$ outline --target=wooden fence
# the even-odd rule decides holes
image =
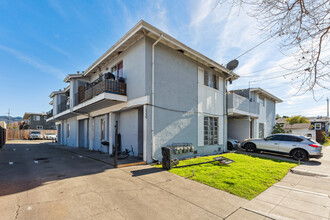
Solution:
[[[7,140],[12,139],[28,139],[29,133],[31,131],[40,131],[43,135],[47,133],[53,133],[57,134],[57,130],[46,130],[28,129],[24,130],[12,129],[7,129]]]

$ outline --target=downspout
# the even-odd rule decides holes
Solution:
[[[154,57],[154,52],[156,44],[158,44],[163,37],[163,34],[161,34],[158,39],[158,40],[153,43],[152,46],[152,73],[151,77],[152,85],[152,95],[151,106],[152,110],[151,112],[152,120],[151,137],[151,158],[153,161],[157,161],[158,160],[154,158],[154,106],[155,102],[154,97],[154,74],[155,70]]]
[[[225,78],[224,83],[224,110],[223,127],[223,138],[224,144],[223,142],[224,150],[222,151],[228,150],[227,147],[228,131],[228,126],[227,109],[227,104],[228,100],[227,91],[227,81]]]

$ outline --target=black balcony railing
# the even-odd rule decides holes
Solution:
[[[116,80],[106,79],[94,85],[87,87],[80,87],[75,95],[75,101],[74,105],[77,105],[82,103],[100,94],[105,92],[123,95],[126,95],[126,83],[120,82]]]
[[[51,118],[53,115],[53,109],[52,109],[46,113],[47,117],[47,119]]]
[[[59,104],[58,105],[58,113],[62,112],[68,109],[69,109],[70,105],[69,101],[68,100],[68,99],[63,101]]]

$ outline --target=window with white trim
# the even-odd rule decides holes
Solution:
[[[321,123],[315,123],[315,130],[321,130]]]
[[[259,103],[263,106],[265,106],[265,99],[263,97],[259,97]]]
[[[214,145],[218,144],[218,118],[216,117],[205,116],[204,119],[204,145]]]
[[[215,74],[205,71],[204,72],[204,85],[205,85],[212,88],[217,89],[218,89],[218,76]]]
[[[40,116],[38,115],[33,115],[33,120],[36,121],[40,121]]]

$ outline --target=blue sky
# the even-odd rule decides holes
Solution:
[[[57,90],[66,86],[63,80],[66,75],[85,70],[90,65],[141,19],[143,19],[177,39],[221,64],[225,64],[265,39],[258,30],[256,21],[248,16],[243,12],[238,13],[223,6],[214,8],[215,0],[207,0],[199,1],[195,0],[179,1],[172,0],[160,1],[152,0],[146,1],[138,0],[134,1],[104,0],[89,1],[39,0],[32,1],[14,0],[0,0],[0,115],[6,114],[9,107],[12,116],[23,116],[24,112],[45,112],[51,109],[49,95],[52,91]],[[240,63],[239,67],[235,72],[243,77],[233,83],[229,89],[247,88],[249,81],[257,81],[251,83],[251,87],[262,87],[285,101],[277,106],[277,112],[282,115],[305,115],[309,116],[326,115],[326,97],[330,97],[329,90],[317,90],[316,97],[319,101],[315,101],[311,93],[307,93],[300,96],[293,96],[296,88],[290,84],[288,78],[281,77],[270,80],[265,79],[286,73],[282,67],[290,67],[294,66],[293,58],[284,56],[279,51],[279,46],[276,40],[270,40],[239,59]]]

